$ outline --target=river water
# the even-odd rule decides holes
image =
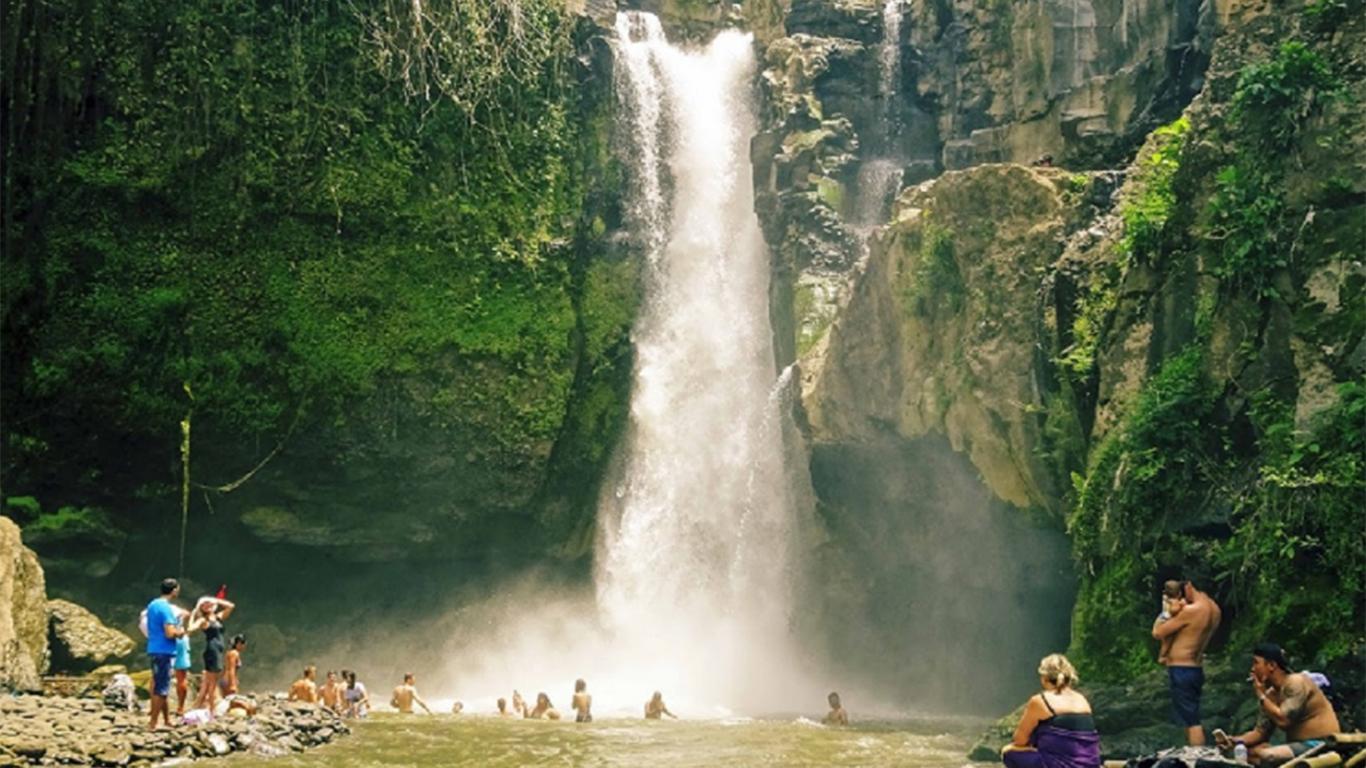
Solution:
[[[272,759],[238,756],[225,759],[228,768],[251,766],[354,768],[439,766],[601,766],[606,768],[645,766],[779,766],[797,768],[839,766],[906,766],[910,768],[957,768],[969,764],[965,756],[972,738],[981,732],[983,721],[951,718],[858,722],[847,728],[827,728],[804,719],[647,721],[639,719],[603,719],[590,724],[499,719],[485,716],[402,716],[381,714],[357,725],[353,735],[307,753]]]

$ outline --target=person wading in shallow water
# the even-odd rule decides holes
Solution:
[[[1179,613],[1166,620],[1158,619],[1153,625],[1152,636],[1162,642],[1170,642],[1166,660],[1175,721],[1186,728],[1188,745],[1197,746],[1205,745],[1205,734],[1201,723],[1200,702],[1204,680],[1203,661],[1206,648],[1221,619],[1221,610],[1211,597],[1195,588],[1191,582],[1185,580],[1181,593],[1185,603]]]
[[[644,711],[644,715],[645,719],[662,719],[662,715],[668,715],[670,718],[677,719],[677,716],[669,710],[665,704],[660,691],[655,691],[649,701],[645,704]]]
[[[339,684],[336,671],[327,671],[325,682],[318,692],[322,704],[332,711],[340,713],[343,708],[343,687]]]
[[[291,685],[288,694],[288,700],[314,703],[318,702],[318,690],[315,682],[316,670],[315,665],[308,665],[303,671],[302,676]]]
[[[393,689],[390,705],[404,714],[412,714],[414,702],[428,714],[431,714],[431,710],[422,699],[415,688],[415,675],[410,672],[404,675],[402,684]]]
[[[546,693],[542,692],[537,694],[536,707],[527,714],[527,719],[537,719],[560,720],[561,716],[559,712],[554,707]]]
[[[571,707],[576,713],[575,721],[579,723],[592,722],[591,705],[592,697],[587,691],[587,684],[585,680],[579,678],[575,684],[575,691],[572,698]]]
[[[849,723],[847,711],[842,707],[840,697],[837,692],[831,692],[828,697],[828,702],[830,710],[823,720],[824,725],[834,725],[847,726]]]

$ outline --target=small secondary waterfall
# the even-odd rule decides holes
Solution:
[[[621,11],[616,20],[617,84],[630,141],[623,153],[631,167],[630,226],[649,257],[644,302],[633,335],[636,352],[631,418],[614,477],[609,477],[600,503],[596,584],[599,610],[621,673],[636,676],[644,694],[657,687],[671,697],[753,711],[792,705],[783,689],[799,674],[788,644],[799,522],[784,459],[780,393],[791,376],[777,377],[767,306],[769,262],[753,208],[748,146],[756,127],[751,89],[756,66],[750,35],[725,30],[703,49],[689,51],[668,42],[654,15]]]
[[[857,184],[858,204],[853,216],[853,225],[865,231],[882,225],[893,197],[899,189],[903,174],[903,162],[897,145],[902,129],[898,101],[901,82],[901,36],[902,0],[884,0],[882,11],[883,37],[878,49],[879,78],[878,87],[878,108],[875,122],[864,138],[870,158],[860,165]]]

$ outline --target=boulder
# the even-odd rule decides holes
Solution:
[[[8,518],[0,517],[0,690],[41,691],[40,675],[46,672],[48,663],[48,643],[45,578],[37,556],[23,544],[18,527]]]
[[[54,599],[46,602],[49,621],[52,667],[63,672],[82,672],[92,670],[113,659],[129,656],[136,648],[136,642],[124,633],[106,626],[91,612],[79,605],[65,600]]]

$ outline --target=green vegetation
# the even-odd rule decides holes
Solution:
[[[1173,182],[1179,169],[1185,137],[1190,127],[1189,119],[1184,116],[1153,132],[1148,149],[1137,161],[1135,171],[1135,194],[1127,196],[1119,208],[1124,227],[1121,249],[1132,260],[1151,260],[1160,256],[1161,236],[1176,203]]]
[[[1118,290],[1127,269],[1137,262],[1152,263],[1160,259],[1163,233],[1176,204],[1174,181],[1179,169],[1185,137],[1190,128],[1189,119],[1184,116],[1153,132],[1135,163],[1129,191],[1119,206],[1119,214],[1124,227],[1119,246],[1121,259],[1100,264],[1089,271],[1078,286],[1073,308],[1070,343],[1057,361],[1063,372],[1076,382],[1083,382],[1092,375],[1095,363],[1094,357],[1103,340],[1107,322],[1119,304]]]
[[[1362,338],[1362,279],[1339,279],[1332,297],[1311,297],[1305,285],[1317,270],[1346,258],[1347,242],[1359,243],[1361,203],[1316,162],[1335,169],[1334,146],[1349,147],[1350,120],[1315,129],[1316,147],[1308,148],[1306,128],[1344,93],[1337,62],[1298,33],[1210,87],[1210,99],[1226,93],[1229,119],[1200,124],[1200,135],[1139,157],[1139,172],[1154,174],[1122,208],[1127,255],[1153,266],[1171,290],[1188,300],[1189,324],[1167,329],[1187,346],[1159,363],[1116,427],[1092,446],[1086,472],[1074,474],[1069,521],[1081,582],[1071,649],[1084,673],[1100,680],[1124,680],[1151,667],[1153,646],[1142,630],[1151,620],[1151,595],[1161,574],[1189,574],[1214,590],[1232,627],[1229,644],[1240,648],[1270,636],[1291,649],[1304,664],[1345,674],[1349,690],[1360,687],[1360,655],[1366,651],[1366,608],[1359,598],[1366,590],[1366,532],[1361,527],[1360,500],[1366,496],[1362,423],[1366,423],[1366,390],[1339,356]],[[1302,361],[1277,359],[1292,330],[1278,331],[1269,319],[1278,310],[1294,316],[1294,336],[1324,353],[1338,385],[1335,393],[1308,396],[1323,409],[1311,420],[1295,416],[1305,397],[1286,381],[1308,388]],[[1103,291],[1086,293],[1073,333],[1084,340],[1094,317],[1109,318]],[[1219,283],[1172,280],[1195,259]],[[1199,141],[1204,153],[1181,153]]]
[[[1249,63],[1239,73],[1232,99],[1231,117],[1238,149],[1235,160],[1216,174],[1217,192],[1210,198],[1206,211],[1211,237],[1218,245],[1209,269],[1230,290],[1245,290],[1257,297],[1276,297],[1275,277],[1289,265],[1294,234],[1291,229],[1292,218],[1283,198],[1284,172],[1276,159],[1293,150],[1305,122],[1320,110],[1326,101],[1338,97],[1343,84],[1325,59],[1301,41],[1293,40],[1282,43],[1269,61]]]
[[[429,4],[327,2],[309,5],[130,0],[94,5],[58,0],[17,6],[4,65],[7,115],[3,278],[5,485],[52,501],[139,495],[174,476],[178,422],[193,405],[198,482],[234,477],[300,433],[365,436],[395,396],[415,398],[454,443],[477,441],[494,466],[525,472],[561,434],[576,396],[592,396],[576,378],[609,368],[630,323],[632,285],[605,286],[592,268],[591,186],[611,181],[599,157],[609,142],[585,79],[575,72],[576,25],[560,4],[546,0],[460,0]],[[130,449],[150,460],[127,465]]]
[[[1320,665],[1349,657],[1362,647],[1363,606],[1358,598],[1366,592],[1366,527],[1362,526],[1361,502],[1366,496],[1366,390],[1360,381],[1339,385],[1337,404],[1320,414],[1306,431],[1295,429],[1293,405],[1267,397],[1254,410],[1258,455],[1255,479],[1238,495],[1232,518],[1233,536],[1210,546],[1211,560],[1220,567],[1220,577],[1233,583],[1239,606],[1256,607],[1234,633],[1233,641],[1244,646],[1271,635]]]
[[[916,250],[917,257],[904,282],[902,293],[903,305],[920,314],[928,314],[934,306],[947,306],[950,312],[958,312],[967,294],[962,274],[958,265],[952,232],[927,220],[915,234],[916,240],[912,245]]]

